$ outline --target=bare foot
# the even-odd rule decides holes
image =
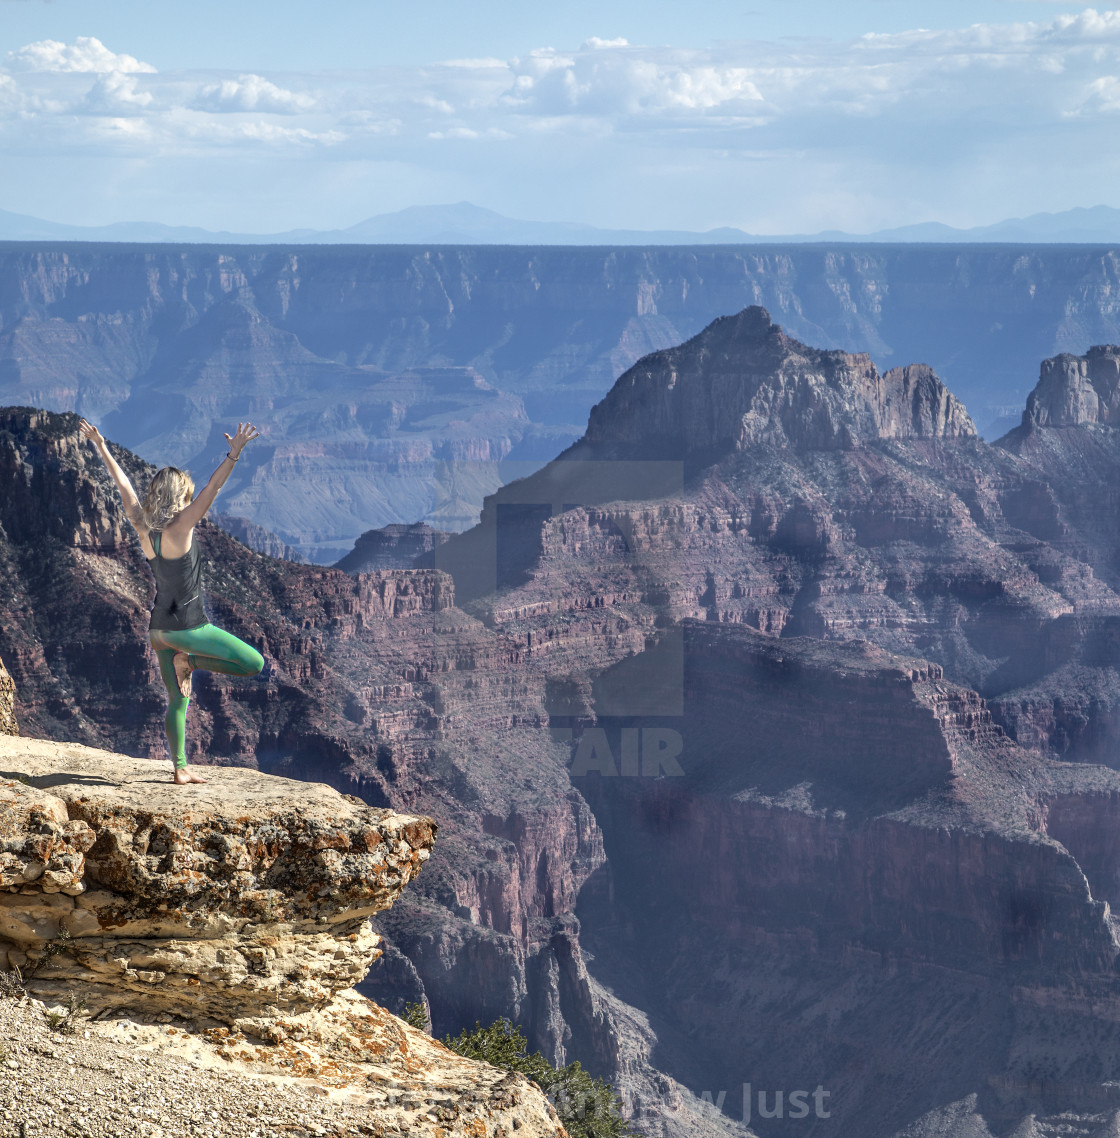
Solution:
[[[207,783],[209,780],[185,768],[176,768],[174,772],[173,782],[178,785],[194,783]]]
[[[177,652],[173,658],[173,665],[178,686],[181,693],[185,698],[189,698],[191,694],[191,675],[194,669],[187,654],[182,652]]]

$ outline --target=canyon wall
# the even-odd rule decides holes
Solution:
[[[618,1067],[621,1044],[585,974],[572,910],[581,885],[603,859],[601,836],[591,812],[566,775],[566,747],[542,738],[548,682],[531,645],[491,630],[455,605],[451,576],[435,569],[357,573],[274,560],[249,549],[219,528],[203,522],[194,534],[205,554],[208,616],[263,651],[269,664],[261,676],[248,681],[196,672],[186,741],[190,761],[240,766],[329,785],[378,807],[435,818],[442,838],[423,874],[390,912],[378,914],[379,932],[387,941],[387,973],[402,980],[382,985],[376,965],[364,990],[381,993],[393,1012],[409,997],[428,1004],[437,1036],[508,1015],[523,1027],[532,1045],[558,1064],[582,1057],[598,1074],[609,1075]],[[16,684],[16,713],[24,734],[99,747],[167,763],[162,723],[166,697],[147,643],[146,626],[154,583],[97,453],[77,435],[77,416],[7,408],[0,415],[0,463],[7,493],[0,498],[0,652]],[[151,475],[152,467],[119,448],[116,456],[134,481]],[[642,1086],[661,1077],[641,1058],[630,1061]]]
[[[199,675],[191,722],[191,754],[333,785],[373,805],[436,819],[441,841],[415,885],[375,923],[387,949],[370,982],[391,1006],[424,999],[440,1032],[511,1014],[550,1059],[576,1059],[618,1084],[646,1134],[734,1133],[742,1088],[827,1090],[833,1109],[806,1119],[806,1134],[883,1137],[1006,1132],[1066,1113],[1086,1127],[1112,1100],[1108,1074],[1120,1060],[1112,986],[1120,944],[1114,922],[1119,691],[1114,655],[1120,611],[1114,484],[1120,449],[1099,410],[1112,396],[1091,362],[1112,349],[1043,367],[1044,407],[1069,409],[1058,426],[1030,414],[996,446],[981,441],[960,403],[927,367],[881,372],[868,357],[802,345],[757,306],[633,367],[594,410],[588,434],[546,467],[489,495],[477,526],[424,552],[430,568],[355,573],[272,560],[203,525],[213,618],[261,648],[271,665],[256,682]],[[0,469],[12,491],[0,504],[0,652],[17,680],[20,725],[38,734],[160,755],[161,690],[142,646],[150,583],[111,486],[71,417],[11,408],[0,414]],[[1063,392],[1088,379],[1098,407]],[[777,1138],[784,1124],[751,1119],[756,1134]],[[121,449],[120,460],[138,478],[151,468]]]
[[[1017,423],[1039,359],[1120,339],[1116,250],[1096,247],[802,246],[607,249],[487,247],[245,247],[0,243],[0,403],[77,412],[96,421],[107,436],[157,464],[183,464],[204,478],[224,453],[223,429],[249,416],[265,431],[233,476],[223,508],[271,531],[312,561],[335,562],[370,527],[423,521],[440,530],[460,531],[475,523],[485,494],[550,460],[583,431],[589,409],[629,366],[648,353],[688,340],[716,318],[764,304],[791,335],[819,347],[869,353],[881,371],[916,363],[932,366],[989,439]],[[923,379],[899,376],[898,400]]]

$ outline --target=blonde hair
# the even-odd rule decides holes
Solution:
[[[175,467],[164,467],[154,475],[140,510],[140,521],[150,531],[162,531],[190,503],[194,494],[194,484],[190,474]]]

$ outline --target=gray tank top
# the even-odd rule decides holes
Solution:
[[[161,533],[153,531],[152,538],[157,556],[148,560],[156,579],[157,591],[149,628],[165,630],[186,631],[208,623],[202,599],[202,559],[196,534],[188,552],[179,558],[165,558],[160,555]]]

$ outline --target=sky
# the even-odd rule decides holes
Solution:
[[[141,220],[245,232],[340,228],[405,207],[469,201],[512,217],[619,228],[704,230],[726,225],[761,234],[868,231],[929,220],[964,227],[1079,206],[1120,205],[1120,11],[1039,0],[707,0],[698,4],[573,0],[547,5],[501,0],[433,0],[410,6],[378,0],[191,0],[0,0],[0,209],[82,226]]]

